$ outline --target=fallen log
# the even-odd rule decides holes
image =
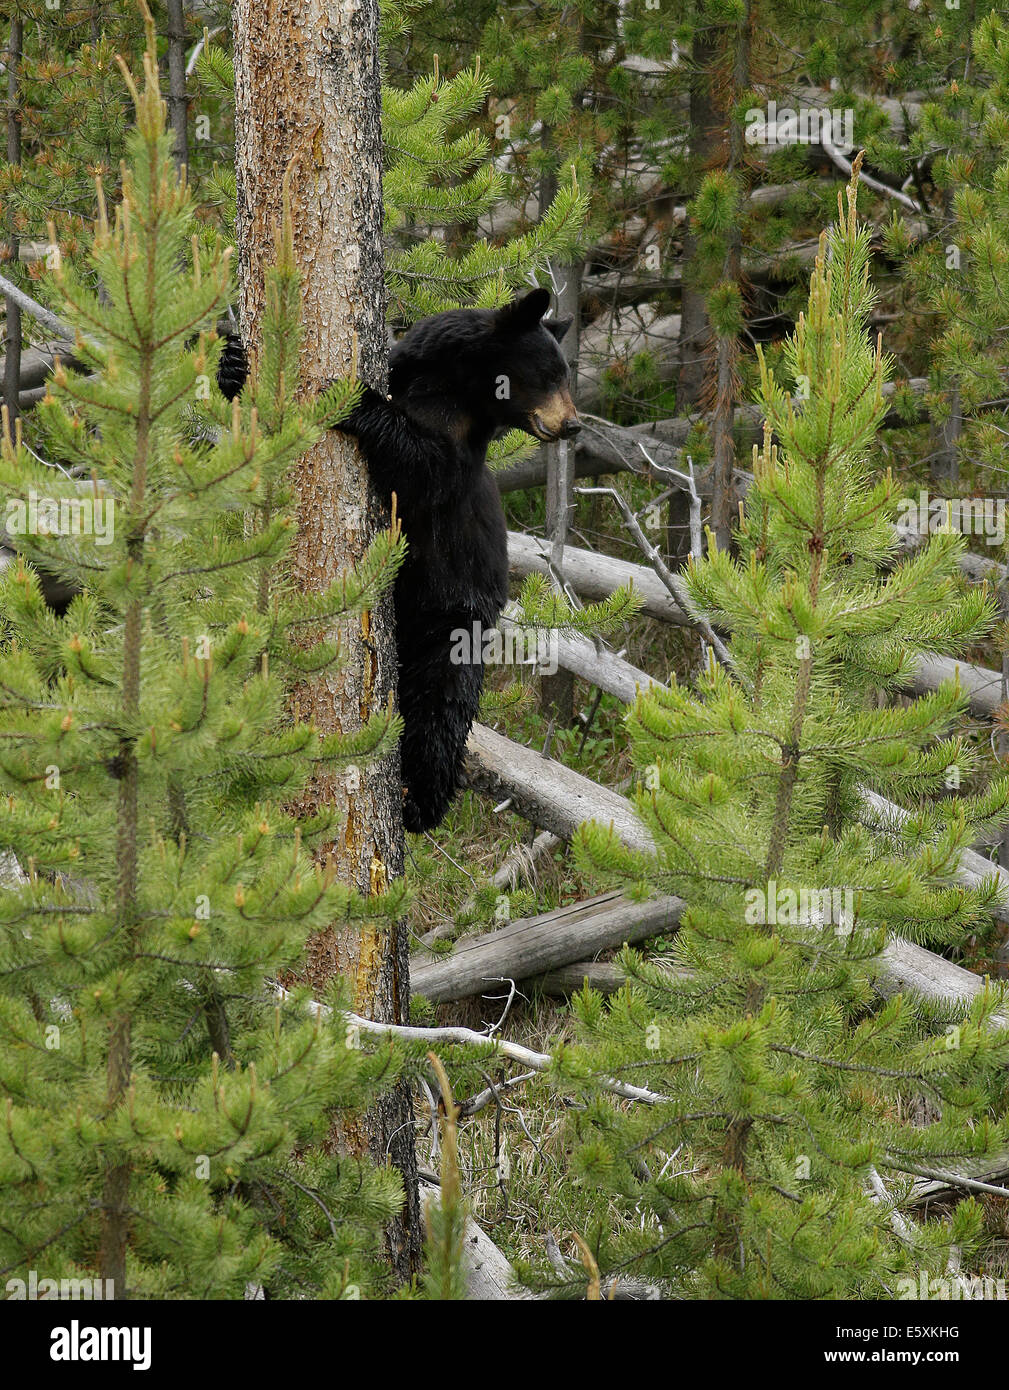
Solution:
[[[465,1274],[467,1301],[515,1301],[534,1300],[535,1296],[519,1284],[513,1268],[507,1258],[474,1220],[467,1215],[462,1252],[462,1258]],[[422,1210],[426,1213],[428,1206],[439,1201],[440,1189],[436,1184],[422,1179],[420,1189]]]
[[[965,1006],[984,990],[988,983],[986,979],[920,946],[901,938],[891,937],[879,958],[881,968],[876,985],[886,998],[900,993],[916,995],[956,1007]],[[1001,1029],[1009,1027],[1009,1013],[1001,1012],[992,1016],[992,1026]]]
[[[961,1196],[966,1183],[1002,1183],[1009,1175],[1009,1152],[978,1160],[944,1161],[943,1166],[947,1177],[934,1179],[919,1179],[914,1183],[908,1196],[902,1205],[921,1205],[933,1200]]]
[[[82,369],[81,364],[72,357],[74,344],[71,340],[62,339],[45,349],[33,348],[26,349],[21,353],[19,379],[19,391],[24,392],[40,387],[51,374],[54,369],[56,356],[60,357],[64,365]],[[6,356],[0,356],[0,374],[6,369]]]
[[[633,583],[636,592],[643,600],[642,613],[679,626],[693,626],[691,619],[676,603],[665,586],[651,568],[576,547],[566,546],[564,550],[563,577],[581,597],[593,600],[604,600],[622,585]],[[524,533],[508,532],[509,567],[512,574],[520,579],[535,572],[551,577],[549,544]]]
[[[987,582],[993,590],[1006,583],[1009,568],[994,558],[970,551],[965,551],[957,559],[958,567],[965,578],[974,583]],[[897,533],[898,548],[901,555],[910,555],[922,546],[929,538],[929,533],[908,529],[901,525]]]
[[[563,559],[563,577],[579,595],[594,601],[606,600],[619,586],[631,584],[643,600],[642,612],[651,617],[680,626],[695,626],[651,568],[576,547],[565,547]],[[918,658],[907,688],[910,693],[921,694],[937,690],[942,683],[958,676],[962,687],[968,696],[971,713],[980,718],[990,718],[1001,703],[1001,673],[965,661],[924,652]],[[522,533],[508,532],[509,562],[511,573],[520,579],[531,573],[550,574],[550,555],[544,542]]]
[[[977,887],[984,878],[996,877],[1007,901],[1009,901],[1009,871],[969,847],[962,851],[956,876],[957,881],[968,887]],[[896,805],[880,795],[867,789],[862,789],[862,799],[875,827],[885,830],[898,828],[901,823],[909,817],[910,812]],[[1000,909],[996,915],[1003,915]]]
[[[411,992],[433,1003],[444,1003],[480,994],[504,980],[523,981],[579,959],[675,929],[685,904],[677,897],[662,897],[643,903],[632,903],[620,892],[611,892],[531,918],[519,919],[495,931],[460,942],[453,953],[433,960],[411,960]]]
[[[1002,673],[967,662],[933,653],[919,655],[914,673],[906,688],[908,692],[918,695],[936,691],[942,683],[956,679],[969,698],[969,706],[972,714],[980,718],[991,718],[1002,703]]]
[[[551,645],[561,667],[589,683],[597,686],[627,703],[633,702],[638,687],[645,689],[662,682],[633,666],[598,643],[579,634],[563,633],[555,630],[551,634]],[[504,630],[515,626],[507,610],[499,625]]]
[[[0,274],[0,293],[15,304],[24,313],[38,322],[59,341],[77,342],[78,332],[57,315],[30,297],[15,284]],[[97,346],[101,346],[87,334],[80,334],[88,341],[92,341]]]
[[[589,665],[584,648],[586,640],[556,633],[554,637],[559,664],[597,685],[602,689],[629,704],[634,699],[637,691],[657,682],[645,672],[616,654],[605,651],[598,653],[595,667]],[[1009,903],[1009,871],[969,847],[960,854],[957,881],[974,888],[984,879],[994,876],[1002,887],[1005,898]],[[866,789],[863,793],[863,801],[873,817],[876,827],[884,830],[895,829],[910,813],[880,795]],[[952,679],[954,670],[960,664],[948,658],[931,658],[936,662],[949,662],[951,668],[945,678]],[[999,673],[987,673],[997,680]]]
[[[563,839],[570,839],[583,819],[593,819],[611,826],[614,834],[632,848],[653,853],[653,843],[629,801],[574,772],[478,725],[470,737],[468,766],[472,767],[471,785],[481,790],[487,787],[495,798],[510,797],[517,811],[535,824],[545,824]],[[908,992],[953,1005],[965,1005],[986,987],[986,980],[920,946],[892,936],[879,957],[879,987],[885,995]],[[969,850],[964,853],[956,878],[962,882],[975,882],[974,873],[993,873],[1009,885],[1007,873]],[[879,796],[874,809],[885,814],[908,815]],[[1009,1027],[1009,1014],[1001,1013],[993,1017],[993,1027]]]
[[[562,966],[530,982],[534,991],[551,997],[568,998],[586,986],[603,995],[615,993],[626,983],[627,977],[624,971],[612,962],[582,961]]]
[[[614,962],[582,961],[566,965],[527,982],[527,989],[552,997],[567,999],[587,986],[598,993],[606,995],[615,993],[627,983],[629,976]],[[692,973],[688,968],[662,963],[663,972],[670,978],[688,979]]]
[[[638,441],[658,463],[679,467],[678,456],[692,432],[705,423],[704,415],[669,418],[648,424],[626,427],[595,419],[587,421],[574,447],[576,477],[597,476],[602,473],[642,470],[646,465]],[[544,448],[530,457],[500,469],[494,475],[499,491],[503,493],[545,485],[547,476],[547,456]],[[743,451],[762,443],[764,413],[758,404],[747,404],[734,409],[734,431],[738,446]],[[922,401],[928,387],[927,378],[913,378],[904,382],[883,384],[883,398],[892,398],[898,388]],[[906,428],[909,424],[924,423],[929,415],[920,404],[913,421],[908,421],[893,407],[881,420],[880,428]],[[696,480],[702,497],[711,497],[711,481],[702,471]]]
[[[466,771],[469,785],[499,802],[510,800],[514,810],[532,823],[569,841],[576,827],[587,819],[611,825],[623,843],[647,853],[654,853],[654,842],[627,799],[555,761],[509,739],[478,723],[472,730],[467,747]]]

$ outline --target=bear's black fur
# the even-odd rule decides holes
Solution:
[[[218,361],[217,376],[218,386],[227,399],[231,400],[239,393],[247,378],[249,369],[248,358],[242,341],[236,333],[227,330],[223,332],[224,344]]]
[[[431,829],[442,820],[459,784],[466,741],[478,708],[483,681],[480,635],[494,627],[507,598],[508,565],[505,522],[496,486],[486,464],[487,447],[494,436],[516,426],[545,441],[575,434],[579,426],[568,388],[568,367],[558,345],[569,321],[543,322],[550,294],[539,288],[499,310],[452,310],[418,322],[395,346],[390,356],[390,399],[367,387],[360,402],[338,428],[357,437],[377,493],[389,504],[394,492],[409,551],[394,588],[399,674],[399,706],[405,724],[401,747],[405,826],[412,831]],[[474,633],[479,634],[462,663],[451,657],[458,632]]]

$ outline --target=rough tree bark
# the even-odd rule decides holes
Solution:
[[[681,302],[680,367],[677,390],[677,411],[684,415],[701,402],[705,384],[710,333],[705,293],[693,283],[693,264],[697,255],[697,240],[688,225],[684,235],[682,266],[683,285]],[[712,91],[712,73],[720,52],[717,32],[713,24],[695,29],[692,43],[689,120],[691,139],[690,151],[696,164],[699,180],[716,159],[719,146],[717,130],[718,118]]]
[[[696,283],[697,239],[688,221],[684,230],[681,269],[680,365],[677,383],[677,412],[684,415],[701,407],[709,368],[711,336],[705,291]],[[698,183],[717,158],[719,148],[716,107],[712,90],[712,76],[719,52],[716,28],[709,26],[696,28],[692,41],[689,101],[690,151],[696,163]],[[684,493],[674,492],[667,503],[665,547],[669,563],[677,565],[686,559],[690,550],[689,505]]]
[[[546,521],[548,535],[551,539],[555,564],[561,562],[570,522],[573,480],[574,448],[565,440],[546,446],[547,472]],[[581,264],[575,263],[565,266],[552,266],[554,282],[558,288],[555,318],[569,316],[574,320],[560,347],[572,371],[572,395],[576,389],[576,383],[580,314]],[[560,672],[540,678],[540,708],[563,727],[571,726],[574,715],[574,685],[569,673]],[[540,179],[538,194],[540,222],[544,220],[558,192],[559,182],[556,171],[549,166]],[[541,133],[541,145],[545,152],[553,146],[553,133],[550,125],[544,124]],[[582,26],[575,18],[578,47],[584,42]]]
[[[738,391],[737,365],[739,354],[739,342],[736,333],[718,335],[715,352],[715,400],[711,423],[713,467],[713,487],[711,526],[720,549],[729,549],[737,505],[733,482],[735,464],[734,413]],[[725,105],[729,112],[746,88],[750,66],[751,0],[746,0],[736,32],[729,92]],[[728,234],[722,280],[740,285],[742,249],[740,220],[737,216]],[[742,129],[730,113],[728,131],[728,170],[742,174],[745,145]]]
[[[387,381],[382,250],[382,152],[377,0],[236,0],[235,15],[236,128],[242,332],[254,353],[263,303],[264,269],[273,256],[273,235],[281,215],[282,181],[288,168],[296,258],[302,277],[302,390],[315,393],[328,379],[349,374],[356,349],[360,376],[378,389]],[[332,430],[299,464],[300,529],[293,564],[295,580],[308,591],[319,590],[360,558],[376,529],[387,523],[370,489],[364,462],[351,438]],[[365,892],[380,893],[403,866],[402,805],[398,758],[343,776],[320,776],[299,809],[334,803],[345,815],[345,827],[332,849],[340,876]],[[300,711],[323,731],[356,728],[394,689],[396,664],[391,602],[337,631],[347,666],[297,692]],[[356,1012],[387,1023],[404,1021],[410,995],[406,929],[323,931],[310,944],[304,978],[317,989],[339,973],[351,979]],[[417,1266],[421,1238],[412,1106],[408,1089],[402,1086],[354,1125],[342,1124],[331,1140],[345,1151],[368,1152],[380,1163],[390,1157],[403,1174],[407,1197],[403,1215],[388,1235],[393,1268],[404,1279]]]
[[[169,123],[174,135],[173,153],[176,165],[180,169],[188,163],[187,101],[185,44],[186,38],[184,0],[167,0],[167,18],[169,91],[168,102]]]
[[[19,98],[19,74],[23,37],[23,20],[17,16],[10,21],[7,61],[8,93],[6,132],[7,163],[14,165],[21,163],[21,118]],[[19,414],[19,393],[22,329],[20,308],[9,296],[6,300],[5,366],[3,392],[11,424]],[[10,260],[16,263],[19,253],[18,236],[12,223],[7,247]]]
[[[554,563],[562,568],[564,550],[572,517],[575,450],[573,444],[565,440],[547,446],[546,524]],[[560,345],[571,372],[572,394],[576,393],[579,348],[581,263],[555,267],[555,279],[558,286],[555,317],[571,317],[573,321]],[[541,677],[540,707],[563,727],[571,726],[574,716],[574,683],[570,673],[560,670],[554,674]]]

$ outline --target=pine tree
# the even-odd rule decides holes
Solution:
[[[59,617],[44,606],[36,574],[25,559],[8,569],[0,595],[0,784],[6,799],[0,834],[9,879],[0,898],[0,1080],[6,1116],[0,1143],[0,1266],[7,1274],[111,1280],[116,1297],[241,1297],[251,1282],[280,1297],[351,1297],[381,1286],[381,1231],[402,1200],[398,1174],[311,1148],[327,1131],[334,1109],[360,1109],[402,1072],[402,1057],[387,1047],[361,1050],[339,1013],[309,1015],[302,992],[282,995],[268,982],[296,966],[308,935],[325,924],[402,914],[402,884],[366,901],[337,882],[311,851],[338,832],[327,815],[301,821],[284,810],[320,763],[360,762],[391,750],[399,721],[385,710],[356,735],[320,737],[284,707],[292,681],[338,662],[340,653],[315,635],[338,617],[372,607],[399,567],[404,543],[391,531],[377,537],[359,570],[310,598],[290,591],[282,567],[296,528],[288,474],[297,455],[353,403],[355,384],[337,383],[312,406],[296,408],[298,283],[287,228],[278,238],[256,381],[231,408],[214,392],[213,373],[221,345],[212,328],[232,292],[228,253],[200,254],[191,192],[174,170],[150,31],[140,92],[123,67],[136,107],[119,203],[110,222],[98,189],[99,219],[86,272],[65,264],[56,279],[63,314],[79,331],[75,351],[88,374],[60,370],[38,413],[49,455],[69,467],[48,467],[6,429],[0,452],[0,478],[23,553],[84,590]],[[218,419],[216,443],[198,428],[200,414]]]
[[[935,235],[908,260],[908,274],[923,314],[930,360],[930,392],[928,404],[934,420],[950,433],[953,452],[944,473],[953,485],[958,478],[958,455],[983,475],[1003,470],[1006,380],[1009,375],[1009,341],[1006,334],[1004,306],[1009,286],[1009,241],[1005,232],[1009,197],[1009,168],[1004,157],[1009,124],[1009,24],[994,11],[979,23],[973,35],[973,65],[968,65],[969,77],[953,82],[923,110],[922,122],[911,148],[918,161],[928,168],[940,202]],[[906,254],[908,247],[895,228],[894,246]],[[964,480],[969,486],[978,477],[973,471]],[[1000,480],[993,490],[1005,491]]]
[[[786,347],[786,376],[808,380],[808,399],[799,404],[763,362],[761,400],[768,424],[738,537],[739,557],[714,548],[685,574],[693,600],[731,639],[731,669],[712,664],[693,690],[677,684],[641,693],[627,720],[640,782],[636,805],[657,846],[655,858],[629,853],[600,825],[585,826],[578,844],[583,864],[640,892],[676,892],[687,901],[670,972],[627,950],[621,959],[634,982],[607,1006],[588,990],[574,1001],[583,1044],[560,1055],[556,1072],[582,1090],[599,1074],[627,1078],[656,1092],[656,1104],[619,1110],[606,1097],[572,1113],[577,1216],[602,1275],[642,1274],[673,1297],[800,1298],[893,1296],[899,1279],[943,1270],[952,1244],[969,1252],[982,1216],[973,1200],[958,1205],[949,1223],[904,1221],[889,1208],[907,1194],[909,1178],[1005,1146],[1004,1083],[1009,1037],[988,1025],[1003,993],[989,986],[969,1007],[939,1012],[907,996],[880,997],[880,953],[890,932],[935,945],[956,945],[982,926],[996,893],[991,880],[970,891],[953,882],[959,854],[979,832],[1005,816],[1009,786],[1004,778],[967,792],[974,757],[969,743],[950,732],[965,700],[954,684],[905,705],[888,703],[923,645],[953,652],[991,623],[992,602],[977,591],[960,598],[954,576],[960,538],[940,533],[912,560],[893,569],[896,488],[889,476],[874,482],[869,467],[889,361],[868,335],[870,233],[856,224],[854,179],[838,224],[821,242],[807,307]],[[911,812],[901,828],[873,826],[863,796],[869,787]],[[572,1291],[585,1287],[580,1270],[567,1280],[541,1275],[538,1282]],[[951,769],[965,794],[948,799]]]

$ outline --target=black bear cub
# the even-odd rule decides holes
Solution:
[[[407,558],[395,584],[399,704],[405,727],[401,745],[405,827],[413,832],[434,828],[443,818],[460,782],[466,741],[477,711],[483,682],[481,643],[471,638],[494,628],[507,598],[508,565],[505,522],[496,485],[486,465],[487,446],[495,436],[516,426],[544,442],[570,436],[580,428],[569,390],[567,365],[558,345],[570,321],[543,321],[551,296],[539,288],[499,310],[451,310],[419,322],[397,343],[390,356],[390,400],[368,387],[358,405],[337,428],[357,437],[377,493],[388,503],[394,491],[408,544]],[[467,633],[469,651],[457,635]],[[229,379],[225,395],[236,394]]]

